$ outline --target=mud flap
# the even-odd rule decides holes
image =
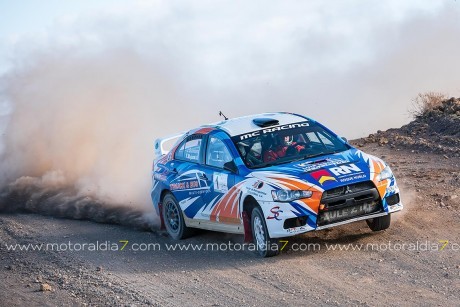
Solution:
[[[166,230],[162,212],[162,205],[161,201],[158,205],[159,209],[160,223],[160,230]]]
[[[253,237],[252,230],[250,222],[250,218],[247,212],[243,211],[242,214],[244,230],[244,243],[252,243],[253,241]]]

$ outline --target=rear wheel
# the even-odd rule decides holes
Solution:
[[[164,224],[166,229],[168,233],[173,239],[178,240],[188,237],[193,233],[193,229],[186,226],[184,220],[182,211],[175,197],[171,194],[167,194],[163,199],[162,212]]]
[[[253,241],[257,248],[257,252],[260,256],[265,257],[271,257],[277,255],[279,252],[279,240],[277,239],[270,238],[262,210],[258,207],[255,207],[252,212],[251,217],[251,225],[253,236]]]
[[[366,221],[369,227],[372,231],[379,231],[384,230],[390,227],[391,221],[391,215],[389,214],[387,215],[371,219],[367,219]]]

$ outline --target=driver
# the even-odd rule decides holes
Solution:
[[[263,159],[264,163],[274,161],[287,155],[292,155],[295,153],[299,153],[300,151],[305,149],[305,146],[299,145],[294,141],[294,136],[287,135],[281,140],[281,136],[276,136],[275,138],[278,142],[271,144],[264,152]]]

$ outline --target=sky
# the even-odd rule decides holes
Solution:
[[[229,117],[268,112],[285,111],[303,114],[319,121],[340,135],[350,139],[361,137],[373,132],[407,124],[411,120],[409,112],[411,102],[420,92],[437,92],[460,97],[460,38],[459,2],[452,0],[399,1],[394,0],[344,1],[239,1],[122,1],[108,0],[100,1],[0,0],[0,182],[0,187],[6,184],[55,190],[62,196],[62,187],[74,192],[56,200],[65,204],[89,196],[111,203],[138,204],[139,208],[152,209],[149,197],[154,139],[221,120],[219,110]]]
[[[9,74],[39,62],[45,57],[62,57],[65,53],[83,57],[102,57],[122,48],[144,58],[146,62],[154,61],[166,71],[165,77],[177,87],[180,105],[197,105],[195,116],[177,128],[187,128],[217,120],[216,114],[220,110],[232,117],[246,114],[280,110],[301,113],[319,120],[338,132],[350,138],[363,136],[376,130],[400,126],[411,120],[408,111],[412,100],[420,92],[434,91],[453,96],[460,96],[460,85],[452,71],[458,70],[460,64],[453,52],[460,44],[457,38],[460,33],[459,2],[454,0],[438,1],[166,1],[128,1],[116,0],[80,1],[34,0],[14,1],[0,0],[1,23],[0,32],[0,74]],[[0,94],[0,104],[5,110],[12,102]],[[173,129],[165,128],[164,133],[174,133]]]

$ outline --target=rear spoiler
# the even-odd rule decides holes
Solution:
[[[170,135],[163,138],[159,138],[154,141],[155,154],[155,158],[158,158],[167,153],[168,151],[163,148],[163,144],[168,141],[179,138],[185,134],[187,132],[182,132],[171,135]]]

